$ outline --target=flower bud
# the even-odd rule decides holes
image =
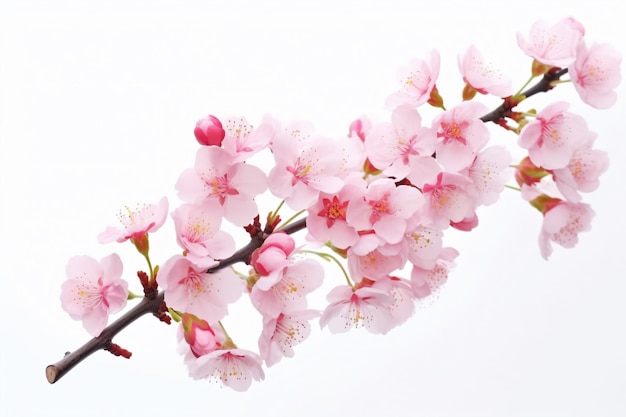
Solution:
[[[466,83],[462,92],[462,98],[464,101],[468,101],[473,99],[477,93],[477,90],[472,87],[469,83]]]
[[[533,164],[529,157],[525,157],[519,164],[516,168],[515,173],[515,179],[519,186],[526,185],[532,185],[541,181],[540,179],[550,174],[546,170]]]
[[[528,202],[545,216],[547,212],[563,203],[562,199],[551,197],[545,194],[542,194]]]
[[[225,136],[225,132],[219,119],[212,115],[208,115],[198,121],[194,130],[194,134],[197,140],[201,145],[208,146],[221,146],[223,140]]]
[[[262,276],[270,275],[274,271],[279,270],[288,265],[288,258],[295,248],[295,242],[292,237],[282,232],[278,232],[270,235],[265,241],[260,248],[256,249],[251,256],[250,263],[258,273]]]
[[[214,331],[206,321],[192,314],[184,313],[182,317],[182,323],[185,341],[188,343],[193,354],[197,357],[205,355],[221,347],[221,343],[217,339]]]
[[[432,89],[428,101],[427,99],[427,103],[434,107],[444,109],[445,111],[444,103],[443,99],[437,89],[436,85],[434,85]]]

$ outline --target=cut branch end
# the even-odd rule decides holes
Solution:
[[[46,367],[46,377],[47,379],[50,384],[54,384],[57,380],[58,371],[55,365],[50,365]]]

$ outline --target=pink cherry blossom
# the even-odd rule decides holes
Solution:
[[[368,159],[378,170],[383,170],[385,175],[401,179],[405,178],[409,172],[409,159],[418,156],[431,156],[435,149],[435,136],[433,130],[421,126],[421,118],[416,109],[401,105],[392,112],[392,123],[382,123],[374,125],[365,138],[365,147]]]
[[[565,167],[572,157],[574,150],[586,142],[590,132],[583,118],[567,111],[569,104],[565,102],[558,102],[547,106],[537,114],[536,119],[527,124],[519,135],[518,143],[523,148],[528,149],[530,159],[536,165],[548,169],[557,169]]]
[[[235,243],[233,237],[229,234],[220,230],[223,212],[223,207],[215,200],[206,200],[198,204],[183,204],[172,213],[176,231],[177,242],[185,250],[185,254],[196,263],[206,265],[213,264],[215,260],[229,257],[235,250]]]
[[[405,236],[404,240],[408,259],[411,263],[424,269],[432,269],[435,265],[436,260],[437,260],[442,249],[443,233],[440,229],[420,225],[410,229]]]
[[[539,245],[541,253],[544,259],[548,259],[553,250],[551,243],[552,241],[566,248],[573,248],[578,242],[578,233],[590,230],[591,226],[591,221],[595,213],[588,204],[580,203],[572,203],[567,201],[563,201],[545,212],[541,232],[539,238]]]
[[[563,198],[557,186],[550,175],[540,178],[540,181],[529,185],[525,184],[522,184],[520,194],[523,200],[527,201],[537,208],[536,202],[539,201],[536,199],[545,200],[540,204],[552,207]],[[544,212],[546,208],[538,207],[539,211]]]
[[[282,313],[305,310],[307,306],[306,296],[323,284],[324,270],[319,262],[309,259],[292,262],[275,274],[259,277],[250,291],[250,296],[252,303],[258,311],[267,317],[276,317]]]
[[[134,211],[127,207],[119,212],[118,217],[124,228],[122,229],[114,227],[108,226],[105,231],[98,235],[98,239],[100,243],[107,243],[115,241],[119,242],[123,242],[130,239],[138,243],[145,239],[148,233],[154,232],[160,228],[164,223],[167,217],[168,209],[168,200],[164,196],[157,205],[154,204],[138,206]]]
[[[374,230],[364,230],[359,232],[359,240],[349,248],[355,254],[364,255],[386,244],[386,243],[382,238],[378,236]]]
[[[596,108],[603,109],[612,107],[617,102],[617,95],[614,90],[619,84],[621,80],[621,73],[620,68],[621,60],[621,56],[614,47],[608,44],[595,44],[588,48],[582,41],[578,48],[576,60],[568,69],[571,77],[571,80],[580,96],[584,102]]]
[[[284,357],[294,357],[294,352],[293,348],[308,338],[311,332],[310,325],[310,320],[319,316],[318,312],[311,310],[305,310],[285,314],[281,312],[278,317],[265,316],[263,320],[263,330],[258,342],[260,354],[268,367],[277,363]]]
[[[211,114],[198,121],[194,130],[194,134],[197,140],[201,145],[208,146],[221,146],[223,140],[225,135],[225,132],[219,119]]]
[[[531,28],[528,40],[519,33],[517,35],[517,41],[520,48],[529,56],[546,65],[563,68],[567,67],[574,62],[578,45],[581,41],[584,34],[584,29],[580,23],[571,18],[566,18],[551,26],[546,21],[542,20],[535,22]]]
[[[231,154],[225,149],[211,146],[201,148],[197,151],[194,169],[186,169],[180,176],[176,184],[179,196],[183,201],[196,204],[208,199],[215,199],[224,207],[224,217],[236,226],[244,226],[250,223],[258,213],[257,205],[254,199],[257,195],[263,193],[267,188],[267,178],[264,172],[257,167],[247,163],[239,162],[233,163]]]
[[[383,178],[370,183],[364,198],[353,201],[348,208],[347,217],[348,222],[359,231],[373,230],[376,236],[383,242],[391,244],[399,243],[403,238],[407,229],[408,219],[416,213],[423,204],[423,198],[420,192],[415,187],[401,185],[397,187],[393,180]]]
[[[448,247],[442,250],[433,268],[425,269],[418,266],[413,267],[410,281],[416,297],[421,299],[426,297],[437,291],[447,280],[449,271],[454,267],[454,261],[459,254],[455,249]]]
[[[414,314],[415,308],[415,294],[410,281],[405,279],[393,276],[386,276],[373,282],[371,288],[380,289],[392,296],[392,303],[386,307],[393,318],[393,325],[397,326],[405,322]]]
[[[512,177],[513,171],[510,167],[512,157],[510,153],[506,148],[499,146],[493,146],[484,149],[479,153],[467,170],[467,176],[472,182],[473,188],[477,191],[478,204],[491,205],[497,201],[506,184]]]
[[[417,158],[410,158],[409,165],[410,171],[406,178],[413,185],[421,189],[422,189],[425,184],[435,181],[438,174],[442,172],[442,168],[438,161],[431,156],[422,156]]]
[[[262,359],[258,354],[244,349],[236,348],[216,350],[200,357],[188,364],[190,376],[196,379],[214,379],[235,390],[241,392],[246,391],[251,385],[253,380],[258,381],[263,380],[265,376],[262,367]]]
[[[201,267],[193,263],[184,256],[176,255],[164,262],[158,273],[157,280],[160,286],[165,292],[165,301],[168,306],[178,311],[193,314],[209,322],[216,322],[222,319],[227,313],[229,304],[235,302],[243,293],[244,285],[231,269],[225,268],[212,273],[208,273],[206,267]]]
[[[283,130],[274,137],[271,147],[276,164],[269,173],[269,187],[272,194],[285,200],[286,204],[293,210],[300,210],[305,209],[314,204],[321,192],[335,193],[342,187],[343,181],[338,177],[341,164],[341,154],[336,141],[320,137],[312,139],[310,135],[311,128],[307,125],[293,124]]]
[[[362,168],[357,171],[363,171],[366,175],[376,173],[378,170],[366,157],[364,146],[365,138],[371,129],[372,127],[372,123],[370,119],[364,116],[354,121],[350,124],[348,137],[351,139],[358,138],[362,145],[362,147],[356,151],[353,149],[357,147],[352,145],[352,152],[362,157],[361,164]],[[352,162],[357,158],[353,155],[348,162]]]
[[[459,171],[471,164],[479,151],[489,142],[489,132],[484,122],[479,119],[482,115],[486,114],[488,110],[484,104],[476,102],[464,102],[444,112],[433,121],[433,126],[436,131],[437,141],[435,149],[439,163],[446,169],[452,171]]]
[[[123,266],[121,260],[117,254],[112,254],[104,258],[100,262],[88,256],[77,256],[70,259],[66,269],[67,280],[63,284],[60,298],[63,309],[75,320],[81,320],[85,329],[94,337],[98,336],[106,326],[109,314],[113,314],[122,310],[126,305],[128,293],[128,283],[121,278]]]
[[[428,183],[423,186],[423,191],[425,200],[423,221],[436,228],[443,229],[449,226],[450,222],[460,222],[467,218],[473,217],[474,211],[477,206],[477,202],[478,198],[470,180],[465,176],[459,174],[446,172],[441,172],[437,176],[433,183]]]
[[[384,290],[368,287],[363,287],[355,289],[347,285],[343,285],[334,288],[327,296],[329,304],[322,314],[319,323],[322,328],[327,326],[332,333],[339,333],[346,332],[352,328],[365,328],[372,333],[385,334],[395,325],[395,320],[389,309],[393,302],[393,296]]]
[[[440,58],[438,51],[432,49],[429,61],[418,59],[414,59],[406,66],[401,67],[398,72],[398,76],[401,87],[399,91],[389,96],[386,102],[386,106],[392,109],[402,105],[408,105],[413,107],[417,107],[427,102],[430,98],[435,86],[439,74]]]
[[[225,136],[222,145],[232,156],[232,163],[244,161],[254,154],[267,147],[273,134],[273,124],[268,118],[256,128],[250,125],[244,117],[231,117],[224,121]]]
[[[484,61],[481,53],[474,45],[470,45],[464,55],[458,57],[458,65],[464,81],[475,90],[482,94],[491,94],[500,97],[506,97],[512,95],[512,83],[509,77],[503,76],[502,72],[490,63]]]
[[[340,159],[338,169],[335,175],[345,181],[347,177],[362,176],[363,172],[367,173],[369,162],[366,157],[365,146],[362,140],[354,134],[336,141],[337,150]]]
[[[363,277],[373,281],[387,277],[393,272],[403,267],[405,260],[400,252],[394,253],[386,253],[382,246],[364,255],[358,255],[349,249],[347,257],[350,275],[353,281],[360,282]]]
[[[337,248],[344,249],[354,244],[359,238],[357,231],[353,226],[347,223],[347,211],[351,201],[361,197],[365,194],[366,186],[365,181],[358,177],[353,177],[349,179],[346,179],[346,183],[338,193],[334,195],[326,193],[321,193],[316,203],[308,209],[309,213],[306,221],[309,234],[318,241],[324,243],[329,241]]]
[[[566,167],[552,171],[553,178],[559,190],[568,201],[575,203],[580,202],[581,198],[579,191],[586,192],[591,192],[597,189],[599,185],[599,177],[608,169],[609,163],[608,153],[604,151],[592,149],[595,134],[587,144],[576,149],[573,154],[571,159]]]

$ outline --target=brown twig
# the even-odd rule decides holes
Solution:
[[[528,98],[536,94],[549,91],[553,88],[553,83],[568,72],[568,68],[554,68],[545,74],[539,82],[520,94],[524,98]],[[510,116],[512,110],[521,100],[509,97],[510,98],[505,98],[502,104],[492,111],[480,118],[484,122],[492,122],[498,124],[501,120]]]
[[[63,359],[52,365],[46,366],[46,376],[49,383],[53,384],[79,363],[95,352],[102,349],[108,350],[111,346],[113,337],[127,326],[138,318],[149,313],[157,313],[160,305],[163,301],[164,294],[162,291],[153,299],[144,298],[134,307],[110,325],[105,328],[99,336],[93,338],[75,351],[66,353]]]

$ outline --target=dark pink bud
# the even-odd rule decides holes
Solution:
[[[197,140],[201,145],[208,146],[220,146],[225,136],[225,132],[219,119],[212,115],[199,119],[194,130],[194,134]]]

